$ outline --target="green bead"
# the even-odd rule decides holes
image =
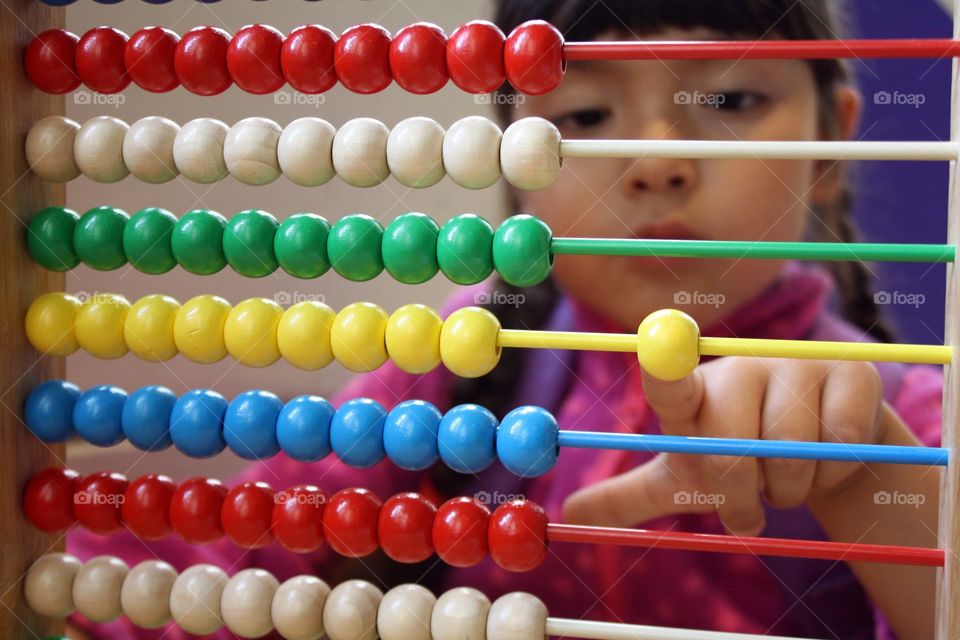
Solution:
[[[439,270],[437,259],[437,242],[440,228],[433,219],[422,213],[411,212],[399,216],[390,223],[385,230],[382,242],[382,257],[385,268],[396,280],[408,284],[418,284],[430,280]]]
[[[139,271],[149,274],[163,274],[177,265],[171,246],[171,238],[177,219],[172,213],[164,209],[151,207],[140,210],[131,217],[123,232],[123,248],[129,262]]]
[[[456,216],[447,222],[441,229],[437,245],[437,258],[440,269],[447,278],[456,284],[469,285],[481,282],[491,274],[494,267],[492,253],[494,229],[486,220],[474,214],[467,213]]]
[[[121,268],[127,261],[123,248],[123,235],[129,216],[121,209],[106,206],[102,206],[90,210],[83,215],[75,227],[73,241],[75,251],[82,262],[93,269],[106,271]]]
[[[501,224],[494,235],[492,251],[494,266],[504,281],[515,286],[527,287],[540,283],[550,274],[553,262],[551,230],[541,219],[525,214],[511,216]]]
[[[78,265],[80,260],[74,248],[73,238],[79,217],[77,213],[67,208],[54,206],[46,208],[34,215],[29,224],[27,238],[29,251],[33,259],[44,268],[53,271],[67,271]]]
[[[235,215],[228,224],[223,237],[223,248],[227,261],[236,272],[247,277],[262,277],[273,273],[279,266],[274,251],[274,238],[279,225],[278,221],[271,214],[258,210],[246,210]]]
[[[327,253],[327,246],[330,226],[326,219],[318,215],[310,213],[300,213],[289,217],[279,226],[274,239],[274,252],[280,267],[293,276],[306,279],[319,277],[329,270],[330,264]]]
[[[367,281],[379,275],[384,268],[381,248],[384,229],[377,220],[365,214],[352,214],[342,218],[332,226],[328,240],[327,249],[330,262],[335,271],[343,277],[353,281]]]
[[[211,210],[198,209],[186,213],[175,225],[171,239],[171,248],[176,261],[188,272],[199,275],[209,275],[219,272],[227,263],[223,249],[223,237],[227,222],[223,216]]]

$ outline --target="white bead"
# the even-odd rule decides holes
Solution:
[[[369,118],[356,118],[342,125],[335,135],[332,150],[333,164],[338,175],[345,183],[358,187],[370,187],[381,183],[390,175],[386,152],[389,130],[382,122]]]
[[[383,593],[371,583],[361,580],[349,580],[336,586],[327,597],[323,614],[323,624],[329,640],[374,640],[378,639],[377,626],[377,611]]]
[[[538,598],[528,593],[522,592],[513,592],[502,596],[493,603],[488,613],[486,633],[488,640],[543,640],[546,636],[546,622],[548,614],[545,604]]]
[[[120,596],[123,582],[129,570],[127,564],[115,556],[98,556],[87,561],[76,575],[73,584],[73,600],[77,611],[95,623],[104,623],[116,619],[123,613]]]
[[[305,117],[293,121],[284,128],[278,143],[278,158],[280,168],[290,181],[301,186],[319,186],[331,180],[336,174],[333,163],[332,150],[336,129],[328,122],[320,118]]]
[[[24,596],[29,607],[40,615],[53,618],[64,618],[75,610],[72,592],[73,583],[82,566],[80,560],[73,556],[62,553],[50,553],[37,560],[28,571],[24,586]]]
[[[141,119],[133,123],[125,134],[122,149],[124,163],[132,175],[145,182],[155,184],[167,182],[175,178],[178,174],[173,154],[174,141],[179,131],[179,125],[171,120],[158,116],[149,116]]]
[[[156,629],[168,623],[172,617],[169,605],[171,591],[177,577],[177,572],[170,564],[157,560],[148,560],[140,563],[131,569],[124,580],[120,595],[121,604],[124,615],[136,626],[148,629]]]
[[[111,116],[98,116],[89,120],[82,125],[76,135],[74,146],[74,154],[76,163],[83,175],[97,182],[106,183],[116,182],[126,177],[129,173],[123,158],[123,141],[129,128],[125,122]]]
[[[412,584],[404,584],[389,590],[384,596],[379,606],[377,618],[377,627],[381,640],[432,640],[431,631],[431,614],[436,598],[429,590],[420,585]]]
[[[209,118],[198,118],[188,122],[181,127],[174,140],[173,154],[176,167],[183,176],[195,182],[206,184],[214,183],[225,178],[228,173],[224,158],[224,144],[229,128],[224,122]]]
[[[222,593],[220,606],[222,619],[229,630],[239,636],[247,638],[259,638],[273,630],[271,615],[272,600],[280,582],[270,573],[261,569],[246,569],[233,576],[227,583]]]
[[[25,153],[28,164],[36,175],[42,179],[54,182],[66,182],[80,176],[80,170],[75,161],[74,152],[75,139],[80,126],[77,122],[60,116],[51,116],[42,119],[33,125],[27,135],[25,146]]]
[[[178,576],[171,591],[169,605],[173,618],[184,631],[199,635],[212,633],[220,628],[223,623],[220,614],[221,595],[228,579],[226,573],[217,567],[207,564],[199,564],[190,567]]]
[[[459,587],[447,591],[438,598],[433,608],[431,622],[432,640],[485,640],[487,616],[490,607],[490,601],[483,593],[473,588]]]
[[[329,586],[317,577],[304,575],[291,578],[280,585],[273,597],[271,608],[272,623],[279,634],[287,640],[318,640],[324,636],[323,615],[325,602],[330,592]]]
[[[561,137],[559,130],[550,122],[540,117],[529,117],[514,122],[504,131],[500,149],[500,165],[505,179],[513,186],[525,190],[543,189],[553,184],[559,174],[561,167],[560,145]]]
[[[502,133],[499,127],[490,119],[479,116],[470,116],[457,121],[449,127],[444,137],[442,149],[443,162],[446,172],[455,183],[468,189],[483,189],[495,184],[501,175],[500,162],[500,148]]]
[[[276,122],[263,117],[251,117],[239,121],[230,128],[224,143],[224,158],[228,171],[241,183],[258,186],[268,184],[276,180],[281,174],[277,152],[279,140],[282,130]]]
[[[442,126],[432,119],[424,117],[412,117],[398,123],[390,132],[387,143],[387,158],[389,169],[395,179],[405,186],[416,188],[425,188],[438,183],[445,175],[442,155],[443,143],[445,132]]]

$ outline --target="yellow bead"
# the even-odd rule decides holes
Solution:
[[[224,329],[227,317],[231,309],[230,304],[223,298],[211,295],[201,295],[188,300],[177,312],[173,327],[175,344],[180,353],[192,361],[202,363],[213,363],[222,360],[228,353],[224,338]]]
[[[277,345],[282,356],[294,366],[304,370],[316,370],[326,366],[335,359],[331,346],[331,329],[336,313],[327,305],[318,301],[303,301],[292,306],[283,313],[277,329]]]
[[[443,321],[434,309],[421,304],[408,304],[396,310],[390,317],[386,325],[385,340],[387,352],[391,360],[402,370],[414,374],[428,373],[440,363],[440,337]]]
[[[443,363],[452,372],[460,377],[473,378],[482,376],[490,372],[498,363],[501,351],[498,341],[498,334],[501,327],[499,321],[490,311],[477,307],[465,307],[454,312],[444,321],[440,338],[440,350]]]
[[[133,304],[126,316],[124,323],[124,339],[130,350],[141,359],[154,362],[166,361],[174,357],[178,352],[174,336],[174,326],[180,305],[173,297],[157,294],[143,297]]]
[[[128,347],[124,337],[124,320],[130,308],[130,302],[122,295],[95,293],[84,303],[76,317],[75,330],[77,341],[81,348],[97,358],[112,359],[121,357],[127,353]]]
[[[284,310],[275,302],[265,298],[252,298],[243,301],[235,306],[228,314],[224,329],[224,337],[227,350],[239,362],[250,367],[264,367],[274,363],[281,357],[277,342],[277,329]]]
[[[25,328],[28,340],[33,347],[42,353],[57,356],[65,356],[74,352],[79,348],[74,329],[76,317],[81,307],[81,301],[74,296],[61,292],[53,292],[42,295],[32,302],[25,317]]]
[[[372,303],[358,302],[344,307],[335,317],[331,330],[331,348],[336,359],[347,369],[356,372],[374,371],[388,359],[385,343],[385,336],[388,314],[380,307]]]
[[[663,309],[648,315],[641,323],[638,330],[638,357],[641,367],[656,378],[668,381],[680,380],[693,372],[699,361],[699,328],[695,320],[684,312],[673,309]]]

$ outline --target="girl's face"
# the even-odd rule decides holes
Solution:
[[[549,189],[520,193],[522,211],[543,218],[556,236],[779,241],[801,240],[807,224],[821,225],[812,208],[835,199],[842,185],[834,162],[803,160],[764,160],[749,158],[725,160],[564,158],[561,176]],[[740,61],[631,61],[571,63],[559,88],[544,96],[527,96],[513,117],[541,116],[555,123],[564,139],[812,140],[822,138],[815,81],[808,62],[744,60]],[[688,312],[704,327],[768,287],[784,266],[782,261],[758,260],[557,256],[553,274],[568,293],[627,328],[635,328],[649,312],[671,306]],[[854,90],[837,88],[838,133],[845,138],[854,130],[860,102]],[[656,39],[723,39],[724,35],[707,30],[671,30],[658,34]]]

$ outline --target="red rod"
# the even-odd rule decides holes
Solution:
[[[548,540],[552,542],[571,542],[601,544],[614,544],[637,547],[762,555],[843,561],[850,562],[854,561],[919,566],[944,566],[945,551],[941,549],[884,545],[753,537],[740,537],[725,535],[599,527],[549,523],[547,529]]]
[[[573,42],[564,44],[565,60],[627,60],[762,59],[823,59],[846,58],[940,58],[960,56],[960,40],[946,39],[870,39],[866,40],[772,40],[750,41],[603,41]]]

